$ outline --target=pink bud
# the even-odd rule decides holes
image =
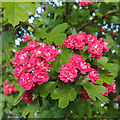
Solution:
[[[57,53],[59,55],[63,54],[62,53],[62,50],[60,48]]]
[[[5,80],[3,86],[6,86],[8,84],[8,80]]]

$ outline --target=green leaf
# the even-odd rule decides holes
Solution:
[[[11,56],[10,50],[11,52],[14,46],[14,42],[16,38],[15,33],[14,35],[13,31],[5,31],[3,32],[2,33],[0,37],[0,39],[3,39],[1,40],[0,40],[2,43],[1,42],[2,46],[2,51],[4,55],[5,56],[2,56],[7,63],[8,65],[10,61],[10,54]]]
[[[64,33],[54,32],[55,33],[50,33],[45,37],[47,37],[46,41],[48,44],[52,44],[52,42],[54,42],[58,45],[63,45],[64,41],[62,41],[66,39],[66,35]]]
[[[34,35],[43,39],[47,37],[45,36],[47,36],[46,29],[39,29],[39,31],[35,31]]]
[[[17,105],[20,101],[21,97],[22,97],[26,90],[24,89],[22,89],[17,97],[17,98],[14,99],[14,102],[13,106]]]
[[[108,62],[108,58],[106,57],[101,57],[100,60],[97,60],[97,63],[104,64]]]
[[[104,15],[98,11],[95,12],[96,16],[98,16],[102,17]]]
[[[74,54],[72,50],[64,49],[60,49],[62,50],[62,54],[61,55],[56,57],[55,59],[56,60],[52,62],[51,66],[51,70],[58,72],[59,72],[59,70],[61,67],[61,65],[66,64],[71,57],[71,56],[75,55]],[[67,57],[66,58],[66,56],[67,56]]]
[[[119,17],[115,16],[112,16],[111,22],[116,23],[118,24],[119,22]]]
[[[102,102],[98,100],[94,102],[94,106],[95,106],[97,110],[98,108],[98,111],[102,114],[104,111],[102,107],[101,106]]]
[[[104,66],[106,69],[107,70],[110,72],[111,72],[111,73],[115,78],[118,74],[118,64],[112,63],[106,63],[108,64],[104,64]]]
[[[63,23],[58,25],[52,29],[51,33],[58,32],[63,32],[69,27],[68,23]]]
[[[106,57],[101,57],[100,60],[94,60],[92,63],[95,65],[102,67],[104,67],[104,63],[105,65],[108,61],[108,58]]]
[[[74,100],[76,97],[76,92],[74,88],[67,85],[61,84],[59,84],[58,87],[59,88],[56,88],[52,93],[51,91],[51,95],[52,99],[59,99],[58,106],[62,108],[64,108],[68,106],[69,102],[70,101],[74,101]]]
[[[99,10],[103,15],[107,13],[108,10],[109,12],[111,5],[106,3],[101,3],[100,8],[99,6]]]
[[[38,112],[37,114],[37,118],[52,118],[53,116],[53,112],[52,112],[49,110],[45,110],[42,112]]]
[[[3,12],[5,18],[8,18],[8,20],[13,26],[18,25],[20,21],[23,22],[27,21],[29,19],[29,15],[27,14],[34,14],[35,12],[35,5],[33,3],[27,2],[21,3],[23,2],[6,2],[4,3],[3,4],[4,9],[5,8]]]
[[[105,102],[108,103],[109,99],[101,94],[101,93],[105,93],[107,91],[105,87],[101,85],[94,85],[93,83],[87,82],[84,84],[84,87],[86,90],[90,98],[94,100],[95,102],[97,97],[101,102]]]
[[[108,58],[106,57],[101,57],[101,59],[99,60],[95,60],[94,59],[93,64],[104,68],[106,68],[104,69],[108,71],[112,73],[111,74],[115,77],[118,75],[118,64],[114,63],[106,63],[108,62]]]
[[[114,77],[112,75],[108,75],[104,72],[106,71],[99,71],[99,77],[97,77],[101,79],[100,80],[110,85],[111,85],[112,82],[114,82]],[[99,80],[98,79],[98,81],[99,81]]]
[[[58,102],[59,106],[59,107],[63,108],[67,107],[69,103],[69,99],[66,99],[62,98],[60,99],[59,100],[59,104]]]
[[[34,103],[28,104],[26,105],[28,106],[25,106],[22,112],[22,116],[26,116],[29,112],[30,113],[29,116],[29,118],[35,118],[35,113],[39,108],[39,103],[38,99],[37,99],[32,102]]]
[[[52,44],[52,42],[54,42],[59,45],[61,45],[65,42],[62,40],[66,39],[66,34],[62,33],[68,28],[68,24],[66,23],[61,24],[58,25],[54,28],[52,30],[46,37],[47,38],[46,41],[48,44]]]
[[[107,34],[106,37],[105,41],[108,43],[108,47],[111,48],[113,47],[115,43],[114,42],[111,36]]]
[[[56,85],[56,83],[51,81],[49,82],[45,82],[47,83],[41,84],[42,85],[38,86],[37,91],[41,92],[40,93],[40,96],[43,97],[45,97],[51,92],[55,89]]]

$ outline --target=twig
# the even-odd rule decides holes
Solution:
[[[29,26],[34,29],[34,30],[39,31],[38,29],[31,24],[27,22],[24,23]]]
[[[16,30],[20,28],[21,26],[26,25],[30,26],[32,28],[37,31],[40,31],[38,29],[31,24],[27,22],[25,22],[21,24],[15,28]]]
[[[92,20],[88,22],[81,26],[82,27],[77,28],[77,32],[78,31],[90,24],[90,23],[95,21],[95,20],[100,18],[100,16],[95,17],[93,20]],[[103,16],[101,17],[105,17],[105,16],[113,13],[118,11],[118,9],[114,9],[114,10],[109,11]]]
[[[65,5],[65,22],[67,22],[67,17],[69,13],[68,14],[69,10],[69,2],[66,2],[69,0],[66,0]]]

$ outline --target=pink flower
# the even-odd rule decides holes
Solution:
[[[25,70],[27,70],[27,72],[31,72],[35,65],[35,63],[30,59],[26,59],[23,64],[24,71]]]
[[[30,41],[30,43],[29,41],[25,47],[23,47],[23,50],[28,51],[28,52],[34,49],[38,46],[38,43],[34,41]]]
[[[38,46],[43,48],[47,45],[44,43],[43,43],[39,42],[38,45]]]
[[[100,27],[101,32],[107,33],[106,32],[106,30],[104,28]]]
[[[86,36],[85,38],[86,34],[84,31],[83,33],[81,33],[74,35],[68,36],[67,39],[64,40],[64,45],[68,48],[74,49],[75,46],[75,49],[79,49],[79,50],[83,49],[84,45],[85,47],[85,42]]]
[[[35,89],[36,88],[31,88],[31,89],[25,92],[22,97],[21,100],[25,100],[27,104],[28,103],[31,104],[33,102],[32,97],[33,99],[33,95],[32,94]]]
[[[96,80],[99,80],[98,75],[99,77],[99,73],[97,72],[98,71],[92,68],[91,69],[89,72],[88,77],[91,81],[92,83],[96,84]]]
[[[45,5],[45,9],[47,9],[47,5]]]
[[[81,72],[82,74],[86,74],[87,71],[88,73],[91,69],[91,65],[90,64],[83,61],[82,61],[77,65],[79,65],[78,68]]]
[[[57,55],[61,55],[62,54],[62,50],[60,48],[57,53]]]
[[[5,80],[3,86],[6,86],[8,84],[8,80]]]
[[[105,52],[108,52],[109,51],[109,47],[107,45],[109,44],[103,40],[105,39],[100,38],[99,40],[99,44],[100,42],[103,48],[101,49]]]
[[[62,67],[61,65],[62,69],[59,69],[60,73],[59,78],[60,76],[61,81],[66,82],[66,83],[69,82],[69,79],[72,83],[74,80],[74,79],[77,75],[78,70],[76,68],[72,63],[67,63],[67,65],[62,65]]]
[[[50,62],[54,61],[56,56],[62,54],[62,50],[61,49],[57,50],[54,46],[47,45],[43,43],[38,43],[34,41],[30,41],[32,42],[28,42],[28,43],[23,49],[23,50],[16,52],[15,58],[13,62],[13,66],[17,67],[15,69],[14,76],[18,77],[19,79],[20,77],[19,82],[21,86],[21,88],[23,88],[27,90],[29,90],[36,85],[33,84],[36,82],[40,85],[43,83],[48,81],[49,77],[48,78],[48,73],[44,70],[49,70],[51,65],[52,64],[47,63],[47,61],[51,61]],[[33,74],[33,75],[29,73],[32,72]]]
[[[57,46],[61,48],[64,48],[64,43],[63,45],[59,45],[55,44],[55,46]]]
[[[72,63],[77,69],[79,66],[80,61],[81,62],[84,62],[84,58],[83,57],[78,55],[79,54],[76,55],[75,53],[71,58],[70,60],[69,58],[69,62]]]
[[[46,69],[44,70],[49,70],[51,65],[51,64],[48,63],[44,60],[46,59],[40,58],[36,58],[35,63],[37,67],[40,67]]]
[[[31,37],[28,37],[28,35],[25,35],[23,38],[23,42],[27,42],[27,41],[31,40]]]
[[[83,49],[83,48],[85,45],[86,33],[84,32],[82,33],[76,34],[76,40],[75,45],[75,49],[79,49],[79,50]]]
[[[43,83],[48,81],[49,77],[48,78],[48,73],[46,72],[44,68],[40,67],[35,67],[34,72],[33,71],[34,77],[33,78],[34,82],[36,82],[40,85]]]
[[[93,3],[88,0],[81,0],[83,1],[79,3],[79,7],[82,7],[83,5],[87,7],[88,6]]]
[[[37,57],[41,57],[42,53],[42,49],[43,50],[45,49],[42,47],[36,47],[36,48],[31,50],[30,52],[31,54],[34,58]]]
[[[102,95],[107,96],[109,96],[107,95],[111,92],[116,93],[116,84],[114,83],[111,84],[113,85],[108,85],[107,83],[103,83],[103,86],[105,86],[107,90],[107,92],[103,93],[102,94]]]
[[[24,74],[24,70],[26,70],[22,67],[24,66],[17,66],[15,69],[14,76],[18,78],[23,74]]]
[[[28,59],[28,52],[27,52],[23,50],[16,52],[15,55],[16,53],[14,61],[12,62],[13,66],[21,66],[19,65],[23,64],[24,60]]]
[[[75,45],[76,41],[76,36],[74,35],[70,35],[72,36],[68,36],[64,41],[64,45],[68,48],[69,48],[73,49]]]
[[[82,87],[82,91],[80,95],[81,95],[83,99],[91,99],[88,95],[87,91],[83,88],[85,87]]]
[[[20,77],[19,81],[21,85],[21,88],[28,90],[29,90],[36,85],[34,85],[33,75],[29,74],[31,73],[25,73],[27,74],[22,74]]]
[[[100,58],[100,56],[101,58],[103,54],[102,51],[103,53],[103,48],[102,44],[97,41],[96,42],[89,44],[87,49],[89,54],[92,54],[92,57],[95,57],[98,61]]]
[[[12,94],[12,92],[17,92],[17,91],[14,86],[13,84],[7,84],[4,89],[3,92],[4,93],[7,95],[10,94]]]
[[[109,15],[105,15],[106,18],[110,16]]]
[[[97,66],[97,70],[104,70],[106,69],[99,66]]]
[[[114,33],[112,29],[110,32],[111,32],[114,37],[115,35],[115,31]]]
[[[45,46],[44,49],[43,51],[42,49],[42,58],[46,59],[46,61],[53,62],[51,61],[55,61],[55,57],[57,56],[58,50],[53,46],[47,45],[49,46]]]
[[[88,44],[89,44],[93,43],[97,41],[97,36],[90,34],[85,36],[87,37],[86,38],[85,42]]]

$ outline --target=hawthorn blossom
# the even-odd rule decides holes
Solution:
[[[92,83],[96,84],[96,80],[99,80],[98,75],[99,77],[99,73],[97,72],[98,71],[92,68],[91,69],[89,72],[88,77],[91,81]]]
[[[75,66],[71,63],[67,63],[66,65],[62,65],[61,68],[63,69],[59,69],[60,73],[59,78],[60,76],[61,81],[66,82],[66,83],[70,81],[73,82],[75,77],[77,76],[77,73],[78,71]]]
[[[31,40],[31,37],[28,37],[28,35],[25,35],[23,38],[23,42],[27,42],[27,41]]]
[[[91,69],[91,65],[90,64],[83,61],[82,61],[77,65],[79,65],[78,69],[80,70],[82,74],[86,74],[87,71],[88,73]]]
[[[31,89],[25,92],[21,98],[21,100],[25,100],[27,104],[28,103],[31,104],[33,102],[32,97],[33,99],[33,95],[32,94],[35,89],[36,88],[31,88]]]
[[[69,62],[72,63],[77,69],[79,67],[79,63],[82,62],[84,62],[84,57],[77,55],[79,54],[74,54],[71,58],[70,60],[69,58]]]
[[[91,99],[88,95],[87,91],[83,88],[85,87],[82,87],[82,91],[80,95],[81,95],[83,99]]]
[[[116,93],[116,83],[112,83],[111,85],[106,84],[108,83],[103,83],[103,86],[105,86],[107,90],[104,94],[103,92],[102,95],[107,96],[109,96],[107,95],[111,92]]]
[[[46,61],[53,62],[51,61],[55,61],[55,57],[57,56],[58,50],[53,46],[48,45],[47,47],[46,45],[42,51],[42,58],[46,59]]]
[[[4,89],[3,92],[4,93],[7,95],[12,94],[12,92],[17,92],[17,90],[15,88],[13,84],[6,84]]]
[[[35,86],[34,83],[33,75],[29,73],[25,73],[27,74],[22,74],[20,77],[19,82],[21,86],[21,88],[28,90],[29,90],[33,87]]]
[[[49,78],[48,75],[48,74],[45,70],[45,68],[39,67],[35,67],[34,72],[33,71],[34,77],[33,78],[34,82],[36,82],[40,85],[45,82],[47,82]]]

